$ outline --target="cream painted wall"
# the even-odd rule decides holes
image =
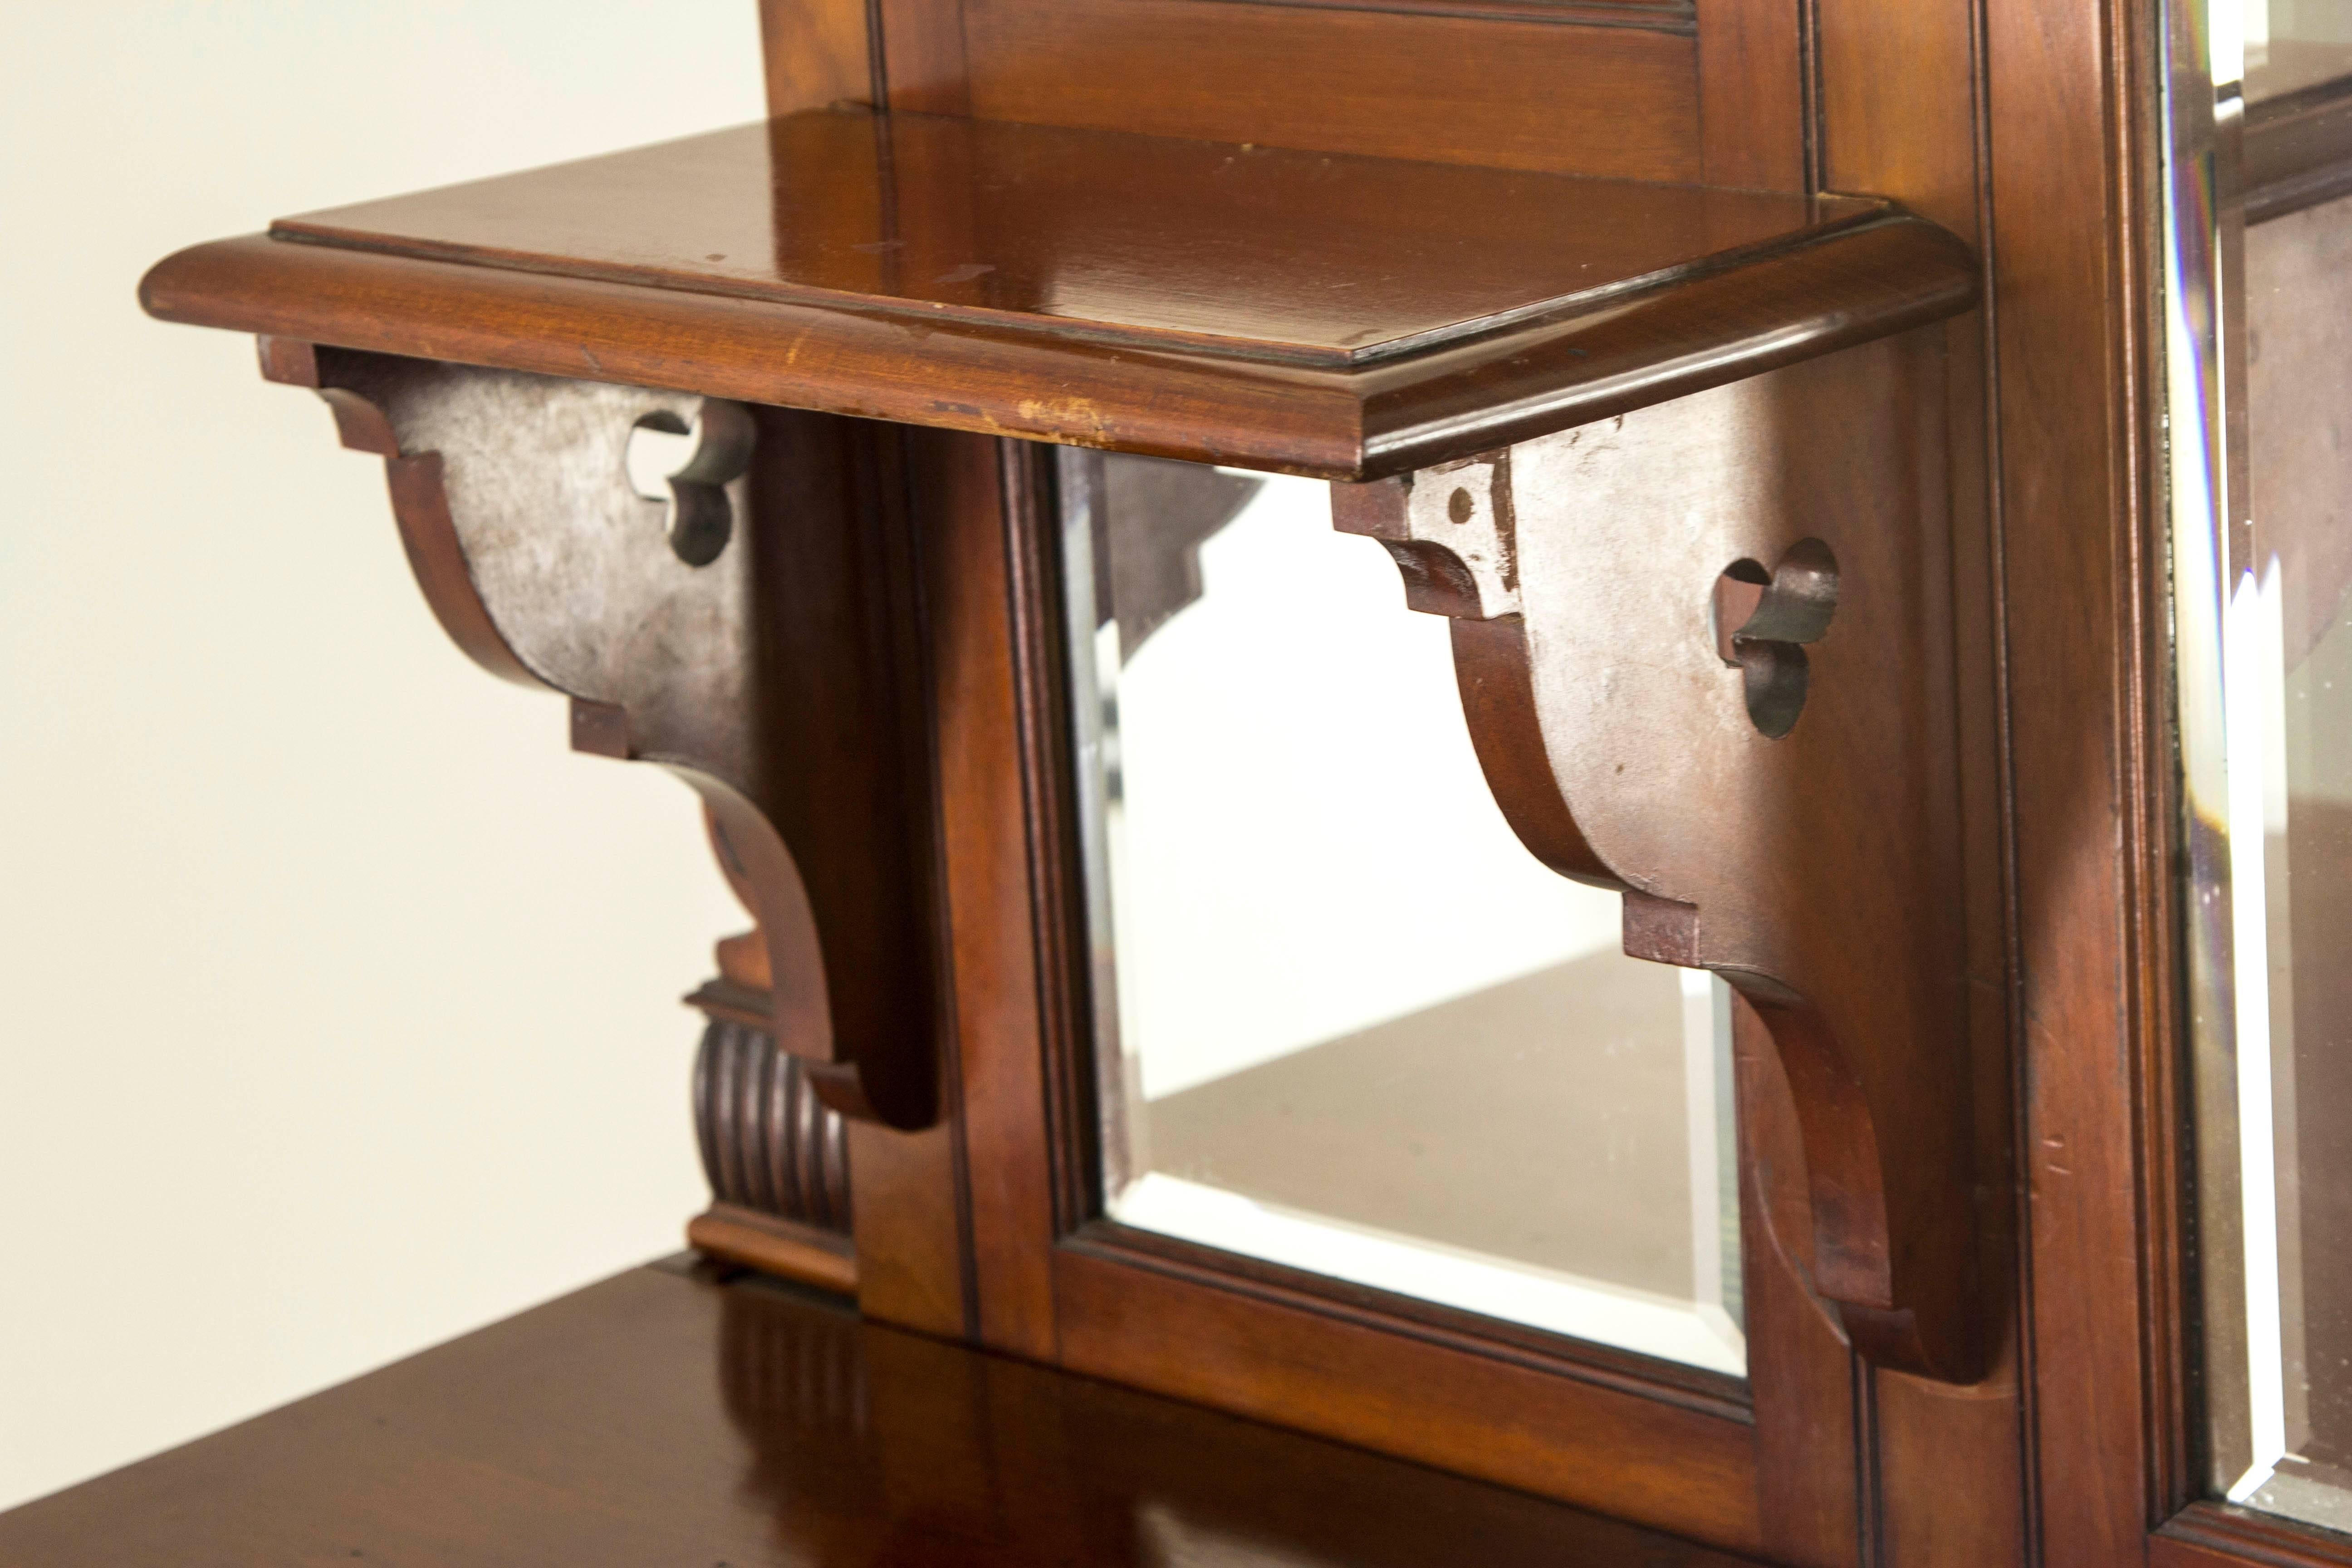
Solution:
[[[406,578],[374,460],[341,451],[317,400],[257,380],[247,340],[148,322],[132,301],[139,272],[171,248],[300,210],[698,131],[760,113],[752,0],[30,5],[0,12],[11,68],[0,110],[0,1507],[24,1500],[312,1390],[676,1246],[701,1195],[685,1100],[695,1024],[675,998],[707,971],[709,941],[742,922],[705,858],[688,792],[653,772],[567,754],[561,703],[491,681],[446,645]]]

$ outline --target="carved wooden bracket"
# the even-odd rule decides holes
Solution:
[[[824,416],[730,404],[686,395],[324,348],[264,337],[264,374],[318,391],[332,407],[345,446],[383,457],[402,540],[425,599],[458,647],[493,674],[568,695],[575,749],[663,764],[700,795],[722,865],[758,923],[752,937],[721,944],[721,987],[805,1067],[823,1100],[843,1113],[912,1129],[938,1116],[925,835],[915,816],[929,798],[919,745],[919,676],[901,650],[914,616],[892,596],[905,589],[903,524],[870,468]],[[702,437],[658,501],[631,487],[626,447],[637,426]]]
[[[1412,607],[1451,617],[1460,693],[1493,794],[1529,850],[1562,874],[1623,891],[1627,952],[1722,973],[1769,1026],[1798,1105],[1809,1166],[1815,1281],[1864,1352],[1887,1366],[1967,1382],[1981,1366],[1961,920],[1956,697],[1940,337],[1916,331],[1396,479],[1333,486],[1337,526],[1380,540],[1400,563]]]

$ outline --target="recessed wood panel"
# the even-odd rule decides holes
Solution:
[[[1689,35],[1640,27],[1195,0],[966,0],[962,16],[971,112],[980,117],[1511,168],[1674,181],[1701,178],[1696,46]]]

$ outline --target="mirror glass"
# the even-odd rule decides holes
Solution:
[[[1745,1373],[1727,995],[1711,977],[1624,957],[1618,895],[1565,880],[1519,846],[1486,787],[1455,692],[1447,621],[1407,611],[1397,570],[1377,543],[1333,531],[1327,485],[1136,458],[1062,453],[1063,563],[1090,935],[1106,1214],[1121,1223],[1359,1285],[1732,1374]]]
[[[2199,1262],[2210,1486],[2229,1500],[2340,1529],[2352,1529],[2352,5],[2341,0],[2175,0],[2167,21],[2167,418],[2186,841]]]
[[[2244,100],[2249,105],[2352,77],[2352,0],[2217,0],[2214,7],[2236,12],[2243,37],[2242,79]]]

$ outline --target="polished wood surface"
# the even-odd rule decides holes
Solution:
[[[977,116],[1441,162],[1671,182],[1693,182],[1703,176],[1696,52],[1686,27],[1579,26],[1580,6],[1491,12],[1476,21],[1433,5],[1316,7],[1181,0],[962,0],[970,110]]]
[[[2198,1501],[2169,1519],[2148,1541],[2148,1568],[2339,1568],[2352,1558],[2352,1541],[2254,1510],[2215,1501]]]
[[[1965,249],[1945,232],[1878,203],[1717,191],[844,110],[818,114],[281,224],[272,237],[218,242],[165,260],[142,283],[142,300],[160,317],[462,363],[693,390],[771,404],[1335,477],[1400,471],[1621,412],[1963,310],[1975,289]]]
[[[1619,175],[1792,192],[1808,189],[1808,44],[1803,9],[1779,0],[1708,0],[1708,4],[1612,4],[1600,0],[1170,0],[1108,9],[1069,0],[879,0],[874,11],[873,103],[897,110],[1181,135],[1334,152],[1385,153],[1479,166]],[[761,12],[771,58],[812,30],[808,11],[845,0],[766,0]],[[771,94],[771,112],[784,113],[817,101],[791,79]]]
[[[1991,455],[2005,700],[2003,741],[2012,943],[2008,965],[2020,1062],[2019,1178],[2026,1194],[2023,1464],[2031,1546],[2047,1564],[2140,1563],[2150,1526],[2179,1504],[2182,1459],[2165,1436],[2187,1371],[2168,1321],[2179,1313],[2179,1169],[2172,1164],[2175,839],[2161,488],[2157,477],[2154,237],[2158,56],[2147,8],[2061,0],[1988,0],[1987,95],[2004,109],[1988,121],[1995,446]]]
[[[1737,1559],[1563,1507],[1234,1418],[860,1322],[835,1301],[772,1285],[727,1283],[675,1263],[635,1270],[268,1415],[0,1516],[0,1559],[14,1568],[244,1568],[347,1562],[560,1568],[727,1563],[732,1568],[973,1568],[1199,1564],[1202,1568],[1422,1568],[1436,1563],[1732,1568]]]
[[[1343,6],[1218,0],[763,0],[773,112],[860,98],[906,111],[971,113],[1561,173],[1689,171],[1712,184],[1878,192],[1958,237],[1853,237],[1651,290],[1570,325],[1506,328],[1439,351],[1348,365],[1322,344],[1117,346],[1055,317],[914,323],[971,302],[834,311],[794,302],[252,238],[183,255],[153,279],[150,303],[174,319],[950,426],[914,437],[929,659],[956,675],[952,789],[939,803],[958,998],[939,1124],[913,1135],[854,1127],[861,1288],[869,1314],[1190,1392],[1454,1467],[1563,1476],[1596,1506],[1726,1532],[1773,1561],[1810,1564],[2273,1564],[2349,1561],[2342,1542],[2197,1500],[2176,1068],[2174,816],[2164,605],[2152,121],[2158,74],[2149,7],[2114,0],[1715,0],[1658,17],[1505,0],[1369,0]],[[1733,375],[1776,363],[1758,349],[1795,318],[1810,350],[1964,304],[1979,268],[1990,309],[1947,325],[1954,619],[1964,668],[1993,665],[1998,679],[1958,684],[1968,1089],[1977,1106],[1969,1192],[1990,1341],[1984,1381],[1959,1388],[1858,1366],[1814,1283],[1801,1130],[1779,1058],[1744,1014],[1739,1062],[1753,1376],[1744,1402],[1575,1352],[1544,1355],[1496,1332],[1199,1256],[1175,1257],[1094,1224],[1066,924],[1048,550],[1013,528],[1041,470],[1005,433],[1356,479],[1430,466],[1697,387],[1672,365],[1727,354]],[[847,201],[829,219],[879,235],[876,205]],[[972,214],[940,229],[965,250],[991,231]],[[1792,263],[1848,250],[1843,279]],[[1866,324],[1815,306],[1863,292]],[[1167,1331],[1197,1320],[1220,1332],[1188,1346]],[[2334,122],[2283,105],[2298,135]],[[1420,1561],[1461,1555],[1416,1537]]]
[[[1161,137],[845,110],[806,113],[549,168],[276,221],[272,237],[703,293],[891,310],[923,319],[1068,329],[1133,347],[1178,345],[1320,364],[1360,363],[1486,331],[1527,315],[1592,304],[1643,280],[1806,242],[1877,214],[1869,201],[1593,179]]]
[[[1771,0],[1709,0],[1696,15],[1703,180],[1711,184],[1796,192],[1822,188],[1808,176],[1808,72],[1804,67],[1810,23],[1802,8]]]
[[[874,101],[877,59],[866,0],[759,0],[763,83],[770,114],[824,108],[838,101]]]
[[[1719,1377],[1676,1369],[1654,1378],[1636,1358],[1520,1346],[1470,1313],[1453,1313],[1271,1266],[1251,1268],[1223,1255],[1100,1224],[1068,1240],[1052,1258],[1065,1366],[1594,1509],[1742,1553],[1761,1549],[1754,1426],[1741,1399],[1725,1394]]]
[[[2002,842],[1998,620],[1993,579],[1995,540],[1986,473],[1990,437],[1985,339],[1989,310],[1945,323],[1956,654],[1964,676],[1954,689],[1967,973],[1965,1046],[1973,1102],[1975,1228],[1986,1341],[1981,1379],[1965,1387],[1865,1368],[1857,1413],[1875,1454],[1864,1516],[1889,1562],[1968,1564],[1972,1568],[2023,1563],[2032,1549],[2023,1478],[2016,1457],[2026,1434],[2020,1372],[2014,1056],[2011,1020],[2001,991],[1984,978],[2004,973],[2008,945]],[[1821,98],[1818,145],[1822,180],[1831,187],[1881,190],[1955,232],[1983,255],[1992,192],[1979,127],[1986,107],[1981,12],[1964,5],[1886,5],[1873,0],[1821,0],[1815,10]]]
[[[770,1213],[719,1201],[687,1224],[687,1245],[709,1258],[754,1269],[764,1274],[854,1298],[858,1287],[854,1248],[848,1236],[782,1218]]]
[[[1732,1016],[1740,1179],[1741,1256],[1751,1399],[1757,1428],[1756,1459],[1760,1553],[1776,1562],[1822,1568],[1855,1568],[1867,1559],[1881,1497],[1876,1476],[1841,1458],[1871,1453],[1874,1436],[1869,1417],[1870,1369],[1855,1352],[1835,1311],[1813,1286],[1811,1201],[1801,1124],[1779,1052],[1757,1011],[1735,995]]]

